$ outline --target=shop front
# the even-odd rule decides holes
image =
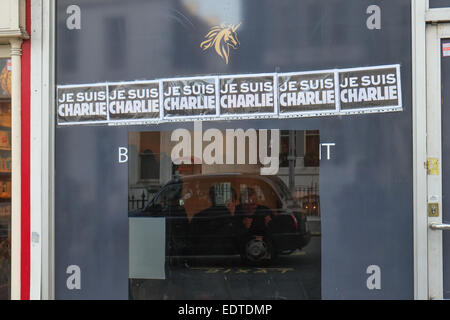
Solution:
[[[31,164],[30,270],[28,293],[34,299],[225,300],[448,299],[448,251],[446,201],[446,141],[445,120],[447,65],[450,11],[438,0],[363,1],[359,0],[235,0],[213,1],[199,0],[106,1],[62,0],[31,2],[31,158],[39,160]],[[2,122],[0,122],[0,201],[4,182],[7,207],[8,171],[2,177],[2,152],[7,156],[11,146],[2,147]],[[8,95],[2,83],[0,106],[9,105]],[[9,227],[0,229],[5,238],[15,234]],[[0,67],[8,71],[9,60],[0,60]],[[11,194],[14,201],[14,175]]]
[[[55,5],[56,22],[55,173],[55,299],[94,298],[121,299],[383,299],[414,298],[412,117],[411,2],[405,0],[380,6],[358,1],[263,1],[180,1],[110,1],[103,3],[88,1],[58,1]]]

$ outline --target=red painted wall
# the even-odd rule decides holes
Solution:
[[[31,90],[30,86],[31,50],[31,40],[24,40],[22,48],[21,79],[21,159],[21,300],[29,300],[30,296],[30,108]],[[31,34],[31,7],[30,0],[26,0],[26,29],[28,34]]]

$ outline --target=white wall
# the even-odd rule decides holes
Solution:
[[[25,0],[0,0],[0,35],[5,36],[8,34],[16,35],[18,30],[25,30]]]

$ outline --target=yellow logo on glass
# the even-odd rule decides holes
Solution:
[[[201,43],[200,47],[205,51],[213,47],[218,55],[225,60],[226,64],[229,62],[230,48],[237,49],[240,44],[236,32],[239,27],[241,23],[237,25],[227,25],[223,24],[220,26],[215,26],[211,28],[209,32],[205,36],[206,40]]]

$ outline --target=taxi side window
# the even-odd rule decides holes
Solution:
[[[181,184],[173,184],[163,189],[153,203],[152,208],[152,212],[157,213],[165,214],[169,213],[170,209],[176,208],[181,206],[180,202],[182,201],[181,196]]]
[[[213,185],[215,205],[218,206],[225,206],[227,202],[231,199],[232,194],[231,189],[231,183],[229,182],[220,182],[222,183],[217,183]]]

